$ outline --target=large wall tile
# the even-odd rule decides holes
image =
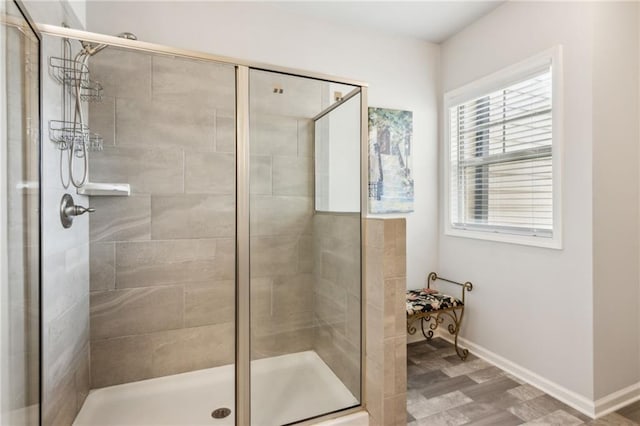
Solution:
[[[405,393],[395,395],[385,399],[384,402],[385,409],[384,414],[384,425],[395,426],[404,426],[408,424],[407,419],[407,394]]]
[[[235,280],[236,250],[235,240],[230,238],[224,238],[222,239],[217,239],[216,244],[216,255],[214,261],[215,266],[214,268],[215,280]]]
[[[235,115],[231,114],[225,114],[218,110],[217,112],[216,110],[215,149],[218,152],[236,153],[236,130]]]
[[[235,79],[235,66],[173,57],[155,56],[152,59],[152,70],[153,74],[152,89],[153,97],[169,102],[178,97],[190,98],[195,103],[222,109],[232,113],[235,109],[236,84]]]
[[[361,332],[363,328],[361,325],[362,319],[362,304],[361,297],[350,294],[347,295],[346,316],[346,337],[349,342],[358,342],[361,338]]]
[[[314,268],[314,254],[313,250],[314,246],[314,239],[312,235],[300,235],[298,242],[298,271],[302,273],[312,273]]]
[[[307,197],[263,196],[251,196],[251,234],[254,236],[270,236],[293,235],[310,234],[313,214],[313,203],[311,198]]]
[[[58,383],[55,390],[45,391],[43,395],[44,402],[43,407],[42,425],[47,426],[70,425],[74,420],[80,408],[77,404],[77,393],[75,387],[74,376],[70,373]]]
[[[235,281],[231,280],[224,281],[214,281],[190,283],[185,285],[185,304],[184,323],[185,327],[196,327],[196,326],[235,322]]]
[[[153,352],[150,362],[152,368],[151,373],[154,377],[214,367],[233,363],[235,356],[235,323],[223,323],[201,327],[180,329],[152,335]]]
[[[314,146],[315,128],[314,121],[310,120],[306,120],[300,119],[298,122],[298,156],[305,157],[314,157]]]
[[[277,155],[296,156],[298,153],[298,132],[296,119],[278,115],[256,114],[252,116],[250,125],[251,135],[251,155]]]
[[[385,278],[406,276],[406,222],[397,220],[399,221],[389,221],[385,222],[384,233],[384,264],[384,274]]]
[[[182,285],[117,290],[104,292],[95,292],[91,294],[91,338],[96,339],[116,337],[180,328],[183,324],[184,291]]]
[[[297,270],[297,237],[253,237],[250,242],[251,262],[251,277],[286,275],[294,274]]]
[[[154,148],[124,147],[120,146],[114,147],[106,146],[103,151],[90,156],[90,173],[92,182],[129,183],[132,193],[155,194],[182,192],[184,187],[183,152],[178,149],[162,149]]]
[[[115,98],[112,96],[106,96],[99,102],[91,102],[88,104],[89,114],[89,123],[92,131],[102,136],[104,146],[112,146],[115,142]],[[90,153],[90,160],[94,156]]]
[[[388,279],[384,280],[384,297],[383,301],[384,305],[384,335],[390,337],[398,335],[398,327],[396,324],[399,320],[403,325],[406,324],[406,320],[403,316],[399,316],[397,308],[398,299],[396,293],[401,287],[398,281],[404,283],[406,288],[406,279],[402,278],[395,279]],[[402,294],[406,294],[406,290],[402,290]],[[404,328],[402,328],[402,329],[404,333]]]
[[[152,366],[149,361],[152,351],[152,341],[149,335],[137,335],[116,338],[91,340],[91,388],[98,388],[150,378]]]
[[[258,319],[269,318],[273,313],[273,278],[269,277],[251,277],[251,289],[250,300],[251,306],[251,314],[252,322],[255,318]]]
[[[216,239],[194,239],[192,240],[157,240],[137,242],[121,242],[116,244],[116,288],[144,287],[170,284],[213,280],[216,275],[215,267],[216,245]]]
[[[126,50],[110,47],[91,58],[90,65],[91,77],[102,84],[106,96],[115,96],[121,98],[149,98],[151,95],[151,55],[138,51]]]
[[[230,237],[235,236],[235,196],[227,195],[206,195],[198,194],[196,195],[161,196],[153,196],[151,206],[151,234],[154,239]]]
[[[59,253],[48,254],[43,257],[43,270],[47,273],[43,276],[42,299],[47,301],[46,308],[42,313],[43,323],[49,323],[58,318],[71,308],[86,299],[89,291],[89,272],[88,268],[89,258],[89,245],[85,244],[73,247]],[[23,333],[15,333],[15,336],[23,336]]]
[[[146,240],[150,239],[150,217],[151,201],[149,196],[141,196],[121,197],[95,197],[91,198],[90,206],[97,210],[90,215],[90,238],[92,242],[104,241]]]
[[[262,318],[252,315],[252,333],[258,337],[263,337],[273,335],[277,335],[283,332],[312,332],[318,322],[314,319],[311,309],[307,311],[292,311],[288,310],[277,312],[275,310],[271,316]]]
[[[295,330],[260,336],[256,335],[252,336],[251,358],[252,360],[264,358],[305,351],[312,349],[313,343],[313,334],[312,330]]]
[[[92,341],[91,351],[92,367],[91,371],[92,387],[96,388],[185,372],[233,363],[235,347],[233,322],[208,326],[158,332],[148,334],[96,340]]]
[[[316,292],[314,300],[315,302],[315,315],[326,324],[339,331],[343,334],[346,333],[346,301],[338,300],[335,298],[324,295]]]
[[[111,290],[115,288],[115,243],[111,242],[105,243],[94,243],[90,245],[90,291],[100,291]]]
[[[272,160],[270,156],[264,156],[252,155],[250,158],[250,194],[272,194]]]
[[[368,219],[367,224],[367,249],[366,253],[367,273],[367,305],[366,351],[367,357],[367,396],[369,406],[378,408],[369,412],[375,424],[394,425],[404,424],[406,420],[405,408],[406,404],[406,314],[405,308],[406,286],[406,258],[405,237],[406,228],[404,219]]]
[[[305,196],[309,197],[313,195],[313,162],[312,158],[306,157],[278,156],[273,156],[273,191],[274,195],[288,195]]]
[[[46,340],[43,342],[48,351],[43,357],[43,361],[47,367],[48,375],[44,383],[45,389],[53,389],[69,374],[76,369],[76,361],[85,347],[89,339],[89,325],[86,318],[89,307],[89,298],[85,295],[82,300],[77,303],[58,317],[50,321],[47,325]]]
[[[352,344],[341,334],[331,327],[320,321],[314,337],[314,348],[318,354],[356,397],[360,396],[360,368],[361,358],[359,339],[354,341]]]
[[[211,152],[198,152],[186,151],[185,156],[184,176],[185,182],[185,192],[203,194],[207,193],[218,194],[235,194],[235,175],[236,171],[235,158],[235,154],[230,154]]]
[[[189,99],[170,102],[165,102],[157,100],[128,99],[118,98],[116,102],[116,145],[129,146],[180,147],[202,151],[214,149],[215,133],[215,110],[203,108],[194,108]]]
[[[313,273],[315,278],[314,293],[314,314],[318,320],[318,330],[314,338],[314,347],[319,355],[355,396],[360,396],[360,377],[361,319],[361,292],[360,271],[361,267],[360,214],[316,213],[313,219]]]
[[[384,249],[379,247],[367,246],[366,249],[366,273],[365,271],[366,280],[365,287],[366,285],[367,302],[381,310],[384,308],[384,279],[382,262],[383,262]]]
[[[314,285],[314,277],[310,274],[297,274],[286,276],[278,276],[273,279],[273,308],[274,314],[287,312],[291,313],[296,312],[303,312],[311,314],[313,310],[313,301],[314,295],[313,291]]]

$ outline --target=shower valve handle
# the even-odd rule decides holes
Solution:
[[[77,216],[81,215],[85,213],[91,213],[95,212],[95,208],[87,208],[83,206],[77,205],[73,205],[75,206],[70,206],[65,209],[65,212],[67,216]]]
[[[68,228],[72,225],[74,217],[79,216],[85,213],[91,213],[95,212],[95,208],[89,208],[75,204],[71,195],[69,194],[64,194],[61,200],[60,209],[60,217],[63,228]]]

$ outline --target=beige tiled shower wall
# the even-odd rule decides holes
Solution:
[[[65,189],[61,181],[60,152],[45,132],[42,139],[42,251],[41,265],[42,273],[41,292],[42,308],[41,314],[42,328],[42,425],[70,425],[81,407],[89,391],[89,263],[89,220],[86,215],[75,219],[72,228],[62,228],[59,213],[61,197],[66,193],[71,194],[78,205],[87,205],[88,199],[75,193],[72,188]],[[43,71],[41,75],[43,87],[42,94],[42,121],[46,127],[50,120],[62,120],[62,86],[50,76],[47,67],[48,57],[61,55],[61,39],[43,36],[42,47]],[[42,6],[51,13],[61,5]],[[65,21],[71,17],[65,14]],[[75,43],[74,52],[79,47]],[[34,3],[31,10],[36,11]]]
[[[312,251],[313,189],[313,144],[312,121],[306,118],[283,115],[272,115],[259,106],[265,103],[264,97],[273,95],[266,74],[252,80],[251,149],[250,213],[251,245],[251,326],[252,334],[251,357],[255,359],[311,350],[315,326],[313,314],[313,255]]]
[[[90,59],[92,77],[103,83],[105,96],[102,102],[91,104],[89,117],[92,130],[104,136],[104,150],[90,155],[90,178],[92,182],[130,183],[131,197],[91,197],[90,204],[97,210],[90,217],[90,239],[91,387],[96,388],[232,363],[234,358],[235,236],[235,72],[233,67],[124,51],[109,47]]]
[[[314,315],[318,325],[314,338],[313,345],[316,352],[341,380],[356,398],[360,398],[361,314],[361,257],[361,241],[360,237],[361,221],[360,213],[319,213],[314,216],[313,231],[314,276],[315,280],[314,295]]]
[[[367,406],[370,416],[370,425],[398,426],[406,424],[406,310],[406,219],[366,219],[366,314],[367,320],[366,339],[366,372]]]

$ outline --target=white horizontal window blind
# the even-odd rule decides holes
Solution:
[[[450,139],[450,218],[452,228],[510,234],[546,237],[553,237],[552,126],[552,75],[550,66],[522,80],[482,96],[449,107]]]

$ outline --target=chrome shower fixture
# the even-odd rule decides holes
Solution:
[[[85,53],[89,56],[92,56],[96,54],[108,46],[105,44],[92,44],[82,40],[80,40],[80,42],[83,48]]]
[[[118,37],[130,40],[137,40],[137,36],[134,34],[130,32],[123,32],[117,35],[117,37]]]
[[[83,40],[78,40],[82,47],[72,59],[72,46],[69,39],[63,39],[63,58],[50,58],[50,66],[57,70],[58,81],[72,89],[75,96],[74,100],[69,99],[66,90],[63,100],[63,120],[50,120],[50,132],[53,136],[52,140],[59,143],[61,149],[60,156],[60,175],[62,185],[65,189],[72,185],[76,188],[81,188],[88,180],[88,158],[87,153],[89,149],[100,150],[102,143],[102,138],[89,132],[81,102],[89,100],[101,100],[102,87],[99,83],[90,81],[88,62],[91,57],[109,46],[104,43],[94,43]],[[136,36],[129,32],[122,32],[116,36],[129,40],[137,40]],[[66,160],[67,164],[65,174],[63,164],[65,160],[63,150],[68,152]],[[75,165],[77,157],[82,159],[82,165],[76,169]]]
[[[96,54],[108,46],[107,44],[94,44],[87,42],[81,39],[80,42],[86,55],[91,56]],[[129,40],[137,40],[137,36],[130,32],[123,32],[118,34],[117,33],[117,37]]]

